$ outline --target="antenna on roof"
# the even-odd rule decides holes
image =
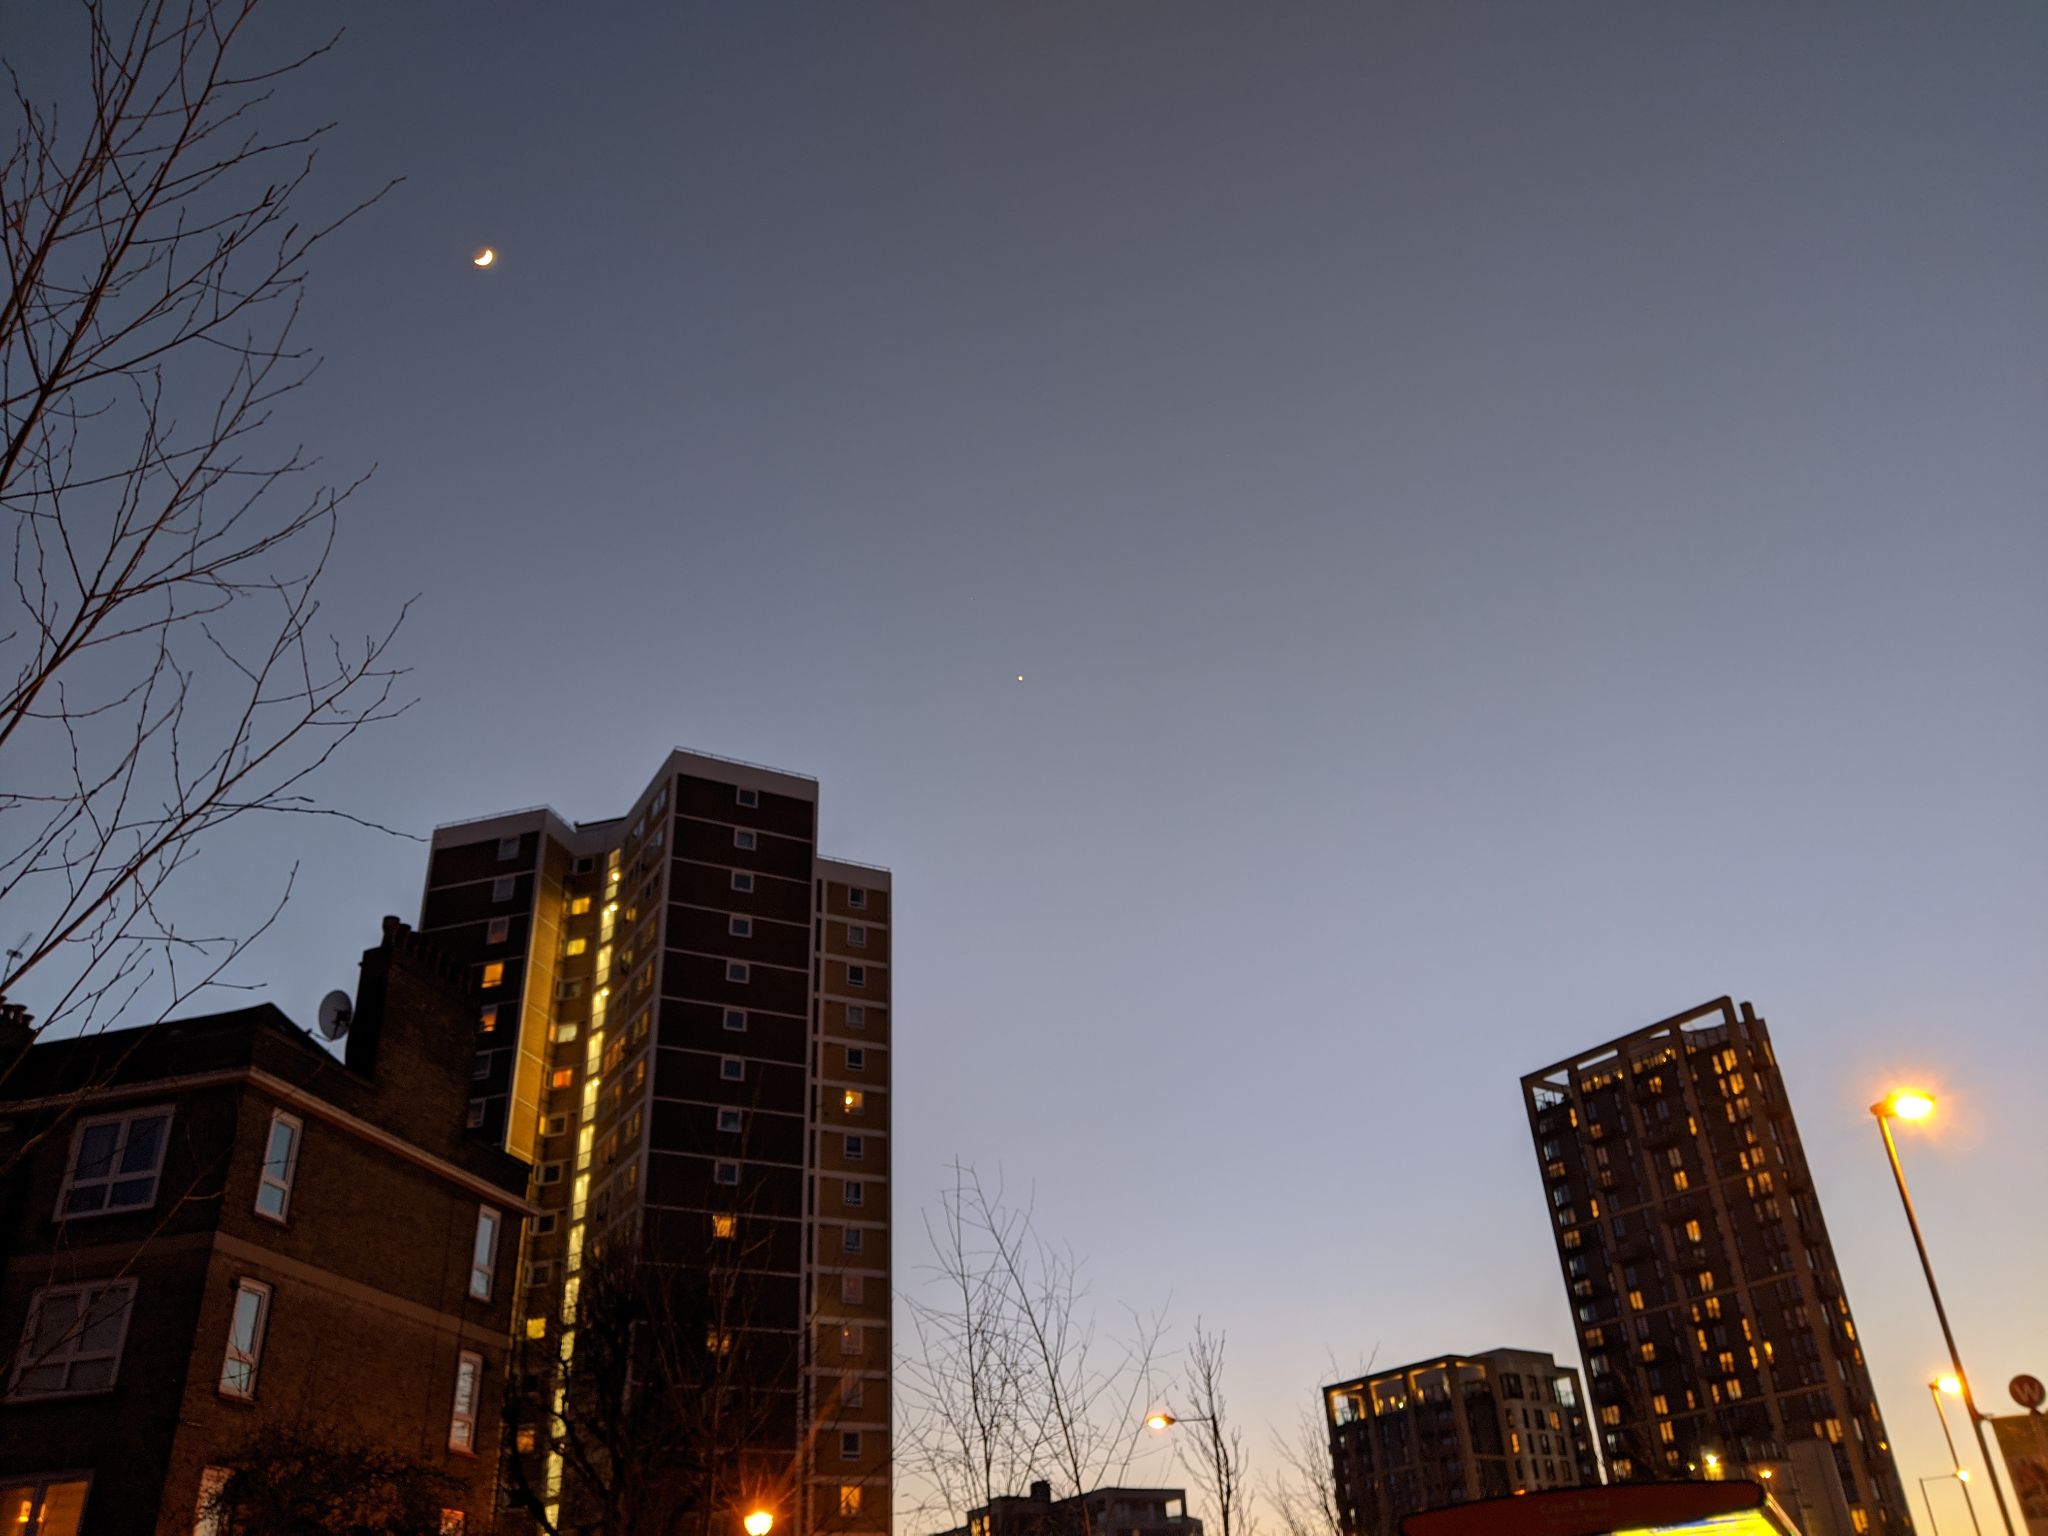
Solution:
[[[320,1034],[329,1041],[338,1040],[346,1034],[353,1016],[353,1004],[348,992],[337,989],[329,993],[322,999],[318,1009],[317,1020]]]

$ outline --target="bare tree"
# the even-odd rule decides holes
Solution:
[[[1274,1431],[1274,1446],[1278,1466],[1268,1485],[1268,1498],[1284,1536],[1343,1536],[1324,1408],[1304,1408],[1287,1431]]]
[[[1252,1511],[1252,1486],[1249,1474],[1250,1458],[1242,1431],[1230,1417],[1224,1390],[1225,1333],[1208,1331],[1198,1316],[1183,1375],[1184,1404],[1189,1410],[1180,1420],[1192,1436],[1180,1445],[1180,1454],[1216,1516],[1220,1536],[1254,1536],[1256,1521]]]
[[[31,94],[8,62],[15,130],[0,162],[0,254],[11,286],[0,308],[0,509],[7,523],[12,597],[0,622],[0,995],[35,977],[43,1028],[91,1029],[124,1012],[155,1019],[219,977],[269,920],[221,934],[179,920],[179,880],[227,822],[259,814],[345,815],[312,797],[313,778],[359,731],[403,708],[388,655],[397,620],[346,646],[323,633],[317,591],[352,484],[317,484],[316,459],[275,437],[279,404],[305,382],[318,361],[291,339],[310,255],[354,211],[306,224],[294,213],[326,128],[267,130],[279,88],[335,40],[277,61],[246,60],[259,0],[80,0],[75,13],[83,71]],[[270,899],[282,903],[291,881],[281,870]]]
[[[955,1162],[952,1187],[926,1219],[935,1283],[928,1295],[910,1302],[915,1351],[898,1363],[898,1466],[924,1493],[918,1516],[963,1523],[967,1513],[1041,1478],[1053,1485],[1056,1497],[1080,1494],[1120,1479],[1132,1459],[1145,1405],[1151,1396],[1162,1321],[1129,1311],[1121,1339],[1099,1332],[1077,1257],[1037,1235],[1029,1207],[1013,1208],[968,1165]],[[1095,1536],[1085,1504],[1080,1513],[1082,1536]]]

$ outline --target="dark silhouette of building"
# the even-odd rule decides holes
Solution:
[[[474,1002],[462,973],[389,918],[380,947],[366,953],[344,1060],[337,1059],[270,1005],[35,1045],[18,1010],[0,1020],[0,1359],[0,1502],[6,1530],[29,1536],[111,1536],[194,1529],[202,1494],[260,1430],[284,1425],[373,1444],[452,1478],[451,1513],[483,1529],[494,1519],[499,1414],[528,1171],[524,1162],[464,1134]]]
[[[1531,1491],[1599,1484],[1599,1471],[1577,1373],[1544,1352],[1499,1349],[1475,1355],[1440,1357],[1323,1388],[1339,1519],[1346,1536],[1394,1536],[1402,1517],[1420,1510]]]
[[[890,877],[888,871],[819,856],[815,780],[697,754],[674,752],[623,817],[573,826],[544,808],[441,827],[433,839],[420,927],[461,957],[479,986],[480,1009],[465,1031],[475,1053],[470,1118],[480,1133],[535,1163],[538,1207],[521,1304],[524,1335],[572,1348],[577,1277],[596,1250],[626,1248],[660,1264],[743,1272],[746,1305],[730,1330],[736,1361],[771,1406],[751,1443],[748,1478],[777,1513],[777,1531],[885,1533],[890,1511]],[[536,1442],[529,1476],[535,1487],[561,1487],[561,1459]]]
[[[1523,1079],[1527,1109],[1610,1474],[1617,1481],[1747,1475],[1776,1478],[1781,1501],[1818,1509],[1835,1502],[1834,1490],[1792,1485],[1837,1476],[1852,1532],[1904,1532],[1910,1525],[1885,1430],[1765,1022],[1726,996],[1530,1074]],[[1804,1450],[1817,1441],[1830,1448],[1824,1458]]]
[[[1203,1522],[1186,1514],[1186,1496],[1183,1489],[1110,1487],[1055,1500],[1049,1482],[1033,1482],[1025,1495],[998,1496],[990,1505],[969,1511],[968,1524],[941,1536],[1202,1536]]]

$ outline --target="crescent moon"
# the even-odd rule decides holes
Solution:
[[[485,247],[472,258],[473,265],[478,268],[487,268],[494,264],[496,257],[496,251],[489,247]]]

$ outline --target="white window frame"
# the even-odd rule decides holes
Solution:
[[[845,1273],[840,1276],[841,1286],[841,1303],[848,1305],[864,1305],[864,1276],[857,1273]]]
[[[752,893],[755,888],[755,878],[752,872],[739,870],[733,870],[731,874],[730,888],[735,892],[746,893]]]
[[[486,944],[501,944],[509,942],[510,916],[499,916],[490,919],[487,925]]]
[[[242,1401],[255,1401],[273,1296],[272,1286],[244,1275],[237,1278],[217,1388],[220,1395]],[[242,1311],[242,1299],[246,1294],[257,1300],[249,1349],[240,1349],[236,1342],[237,1324]],[[242,1386],[230,1385],[230,1371],[238,1365],[246,1366],[247,1380]]]
[[[845,1052],[845,1067],[848,1072],[865,1072],[865,1047],[846,1047]]]
[[[565,1134],[569,1128],[569,1117],[565,1114],[554,1114],[544,1117],[542,1134],[545,1138]]]
[[[494,1288],[498,1250],[502,1239],[503,1217],[500,1209],[481,1203],[478,1208],[477,1224],[473,1240],[468,1293],[472,1299],[489,1302]]]
[[[857,924],[849,924],[846,930],[848,948],[867,948],[867,929],[865,925]]]
[[[536,1183],[543,1186],[558,1183],[562,1180],[564,1171],[564,1160],[545,1160],[536,1166]]]
[[[865,888],[849,887],[847,891],[847,904],[849,909],[860,910],[865,910],[867,905],[867,892]]]
[[[67,1159],[65,1175],[57,1199],[56,1220],[68,1221],[147,1210],[155,1205],[166,1158],[174,1115],[173,1105],[159,1105],[91,1117],[81,1120],[74,1128]],[[160,1117],[165,1121],[155,1163],[152,1169],[122,1171],[120,1165],[126,1154],[133,1124]],[[94,1128],[110,1124],[119,1126],[107,1173],[82,1180],[78,1177],[79,1159],[85,1136]],[[109,1203],[92,1210],[68,1210],[74,1190],[104,1188],[110,1202],[114,1186],[149,1178],[148,1199],[116,1206]]]
[[[745,1081],[745,1062],[743,1058],[727,1056],[720,1059],[720,1077],[722,1081]]]
[[[734,832],[734,839],[733,846],[737,849],[743,851],[756,851],[758,846],[757,834],[752,829],[736,828]]]
[[[847,985],[851,987],[866,988],[866,966],[862,964],[849,964],[846,968]]]
[[[728,983],[744,985],[750,983],[750,967],[747,962],[737,961],[728,961],[725,970],[725,979]]]
[[[255,1215],[281,1225],[288,1221],[291,1196],[304,1133],[303,1121],[281,1110],[273,1110],[266,1132],[263,1148],[263,1162],[259,1170],[259,1184],[254,1203]],[[272,1173],[271,1150],[279,1125],[288,1126],[292,1133],[284,1167],[280,1175]],[[265,1192],[273,1188],[279,1190],[278,1209],[274,1212],[265,1209],[263,1203]]]
[[[752,918],[738,915],[729,916],[728,931],[730,937],[752,938]]]
[[[752,788],[735,786],[735,803],[740,806],[748,808],[759,808],[759,791]]]
[[[740,1133],[743,1129],[743,1120],[742,1113],[738,1108],[721,1107],[716,1110],[716,1127],[718,1132],[727,1134]]]
[[[473,1351],[462,1351],[458,1353],[457,1370],[451,1404],[448,1450],[473,1457],[478,1454],[476,1448],[484,1362],[481,1354]],[[470,1400],[466,1409],[463,1403],[465,1376],[468,1382]]]
[[[864,1229],[856,1227],[847,1227],[842,1229],[842,1252],[850,1254],[864,1252]]]
[[[843,1157],[849,1161],[864,1161],[864,1135],[857,1133],[843,1134]]]
[[[517,858],[521,841],[520,835],[503,836],[498,840],[497,851],[497,860],[502,863]]]
[[[726,1007],[723,1011],[723,1029],[732,1032],[747,1032],[749,1019],[747,1010]]]
[[[842,1324],[840,1330],[840,1354],[845,1357],[860,1357],[865,1355],[865,1329],[863,1324],[855,1322]]]
[[[864,1181],[857,1179],[842,1180],[842,1204],[850,1209],[864,1207]]]
[[[729,1187],[737,1186],[740,1181],[740,1167],[738,1163],[727,1160],[719,1160],[714,1164],[714,1182],[719,1185]]]
[[[40,1288],[31,1297],[8,1388],[7,1400],[28,1402],[93,1395],[111,1390],[117,1383],[129,1325],[133,1315],[138,1282],[134,1278],[92,1281]],[[44,1308],[53,1300],[82,1296],[79,1321],[41,1357],[31,1358],[32,1342]],[[118,1333],[111,1350],[82,1351],[86,1322],[100,1298],[116,1294],[121,1296]],[[72,1373],[78,1366],[104,1361],[110,1361],[110,1376],[105,1384],[78,1388],[70,1385]],[[54,1388],[23,1389],[21,1379],[27,1371],[62,1366],[65,1384]]]
[[[843,1430],[840,1435],[840,1460],[845,1461],[858,1461],[861,1457],[861,1432],[857,1430]]]
[[[516,894],[516,876],[504,875],[495,878],[492,885],[491,900],[493,904],[502,904],[512,901]]]
[[[866,1006],[858,1004],[847,1004],[845,1010],[845,1019],[847,1027],[853,1029],[864,1029],[866,1025]]]

